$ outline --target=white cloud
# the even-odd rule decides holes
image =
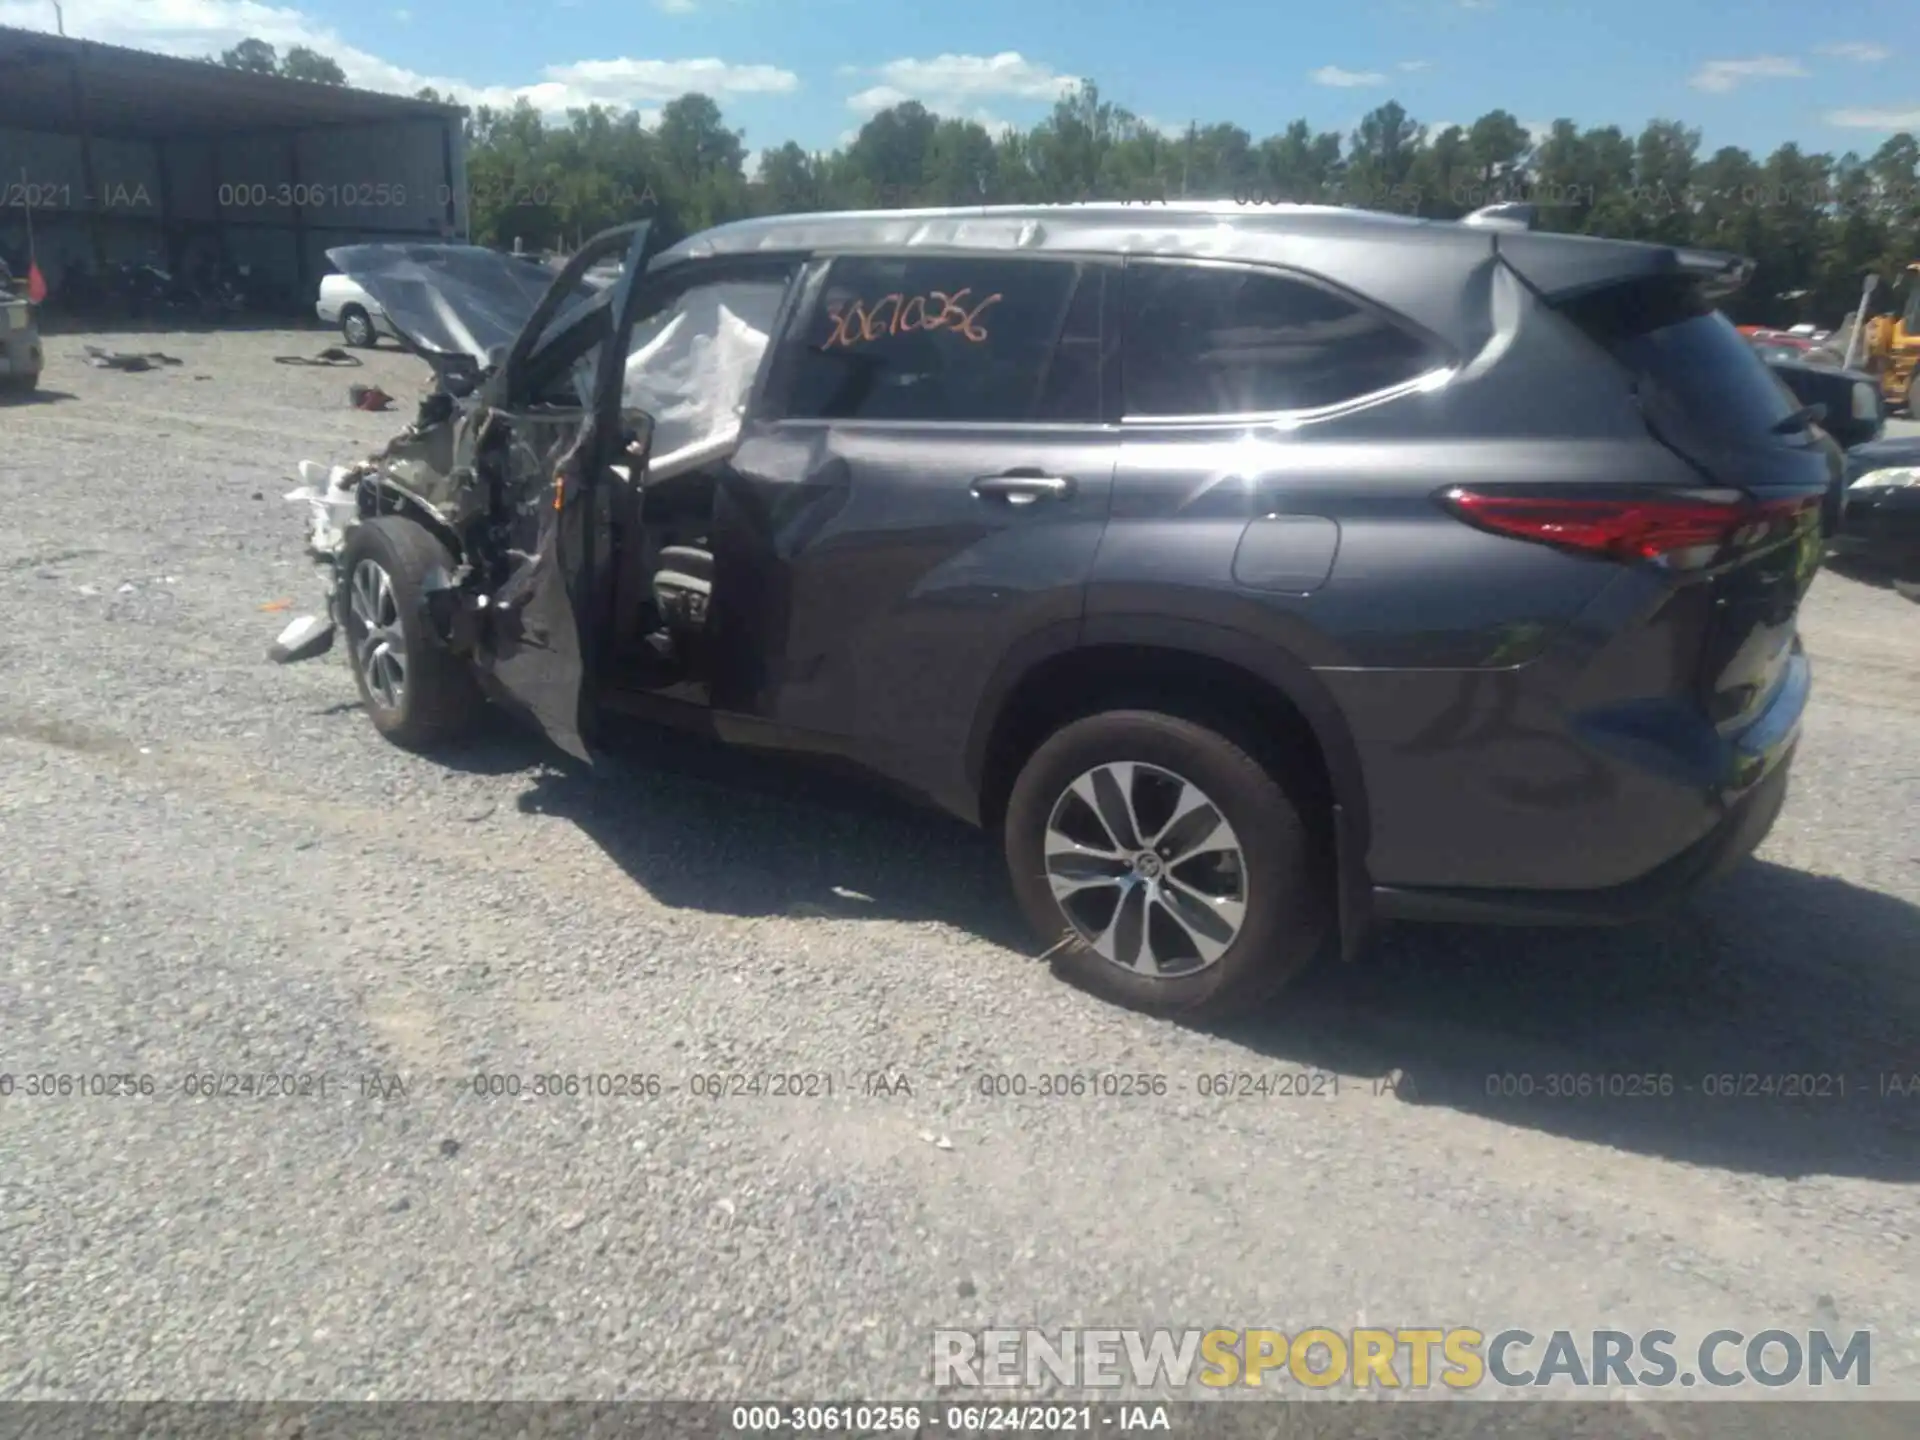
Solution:
[[[655,0],[656,7],[663,12],[669,14],[686,14],[693,13],[697,8],[696,0]]]
[[[404,24],[409,23],[412,19],[412,13],[409,9],[401,8],[393,11],[393,18],[396,22]]]
[[[1808,73],[1798,60],[1780,56],[1762,56],[1743,59],[1712,60],[1704,63],[1688,81],[1693,88],[1714,93],[1726,93],[1748,80],[1803,77]]]
[[[1398,62],[1395,68],[1403,72],[1414,73],[1425,71],[1431,68],[1432,61],[1422,59]]]
[[[549,115],[590,104],[638,108],[650,124],[650,107],[692,90],[719,97],[743,94],[787,94],[799,89],[799,78],[793,72],[771,65],[738,65],[712,58],[677,61],[634,59],[589,60],[543,67],[540,80],[518,85],[481,85],[456,77],[414,71],[347,44],[337,32],[295,8],[247,0],[89,0],[85,5],[69,5],[65,23],[70,36],[179,56],[206,57],[253,36],[281,50],[302,44],[336,60],[354,87],[409,95],[428,85],[466,104],[508,107],[522,97]],[[51,7],[42,0],[0,0],[0,25],[43,31],[51,29]]]
[[[1816,46],[1818,54],[1865,63],[1875,63],[1889,58],[1892,52],[1886,47],[1872,42],[1840,42]]]
[[[944,54],[931,59],[901,58],[860,73],[872,75],[879,83],[849,98],[849,107],[871,113],[912,98],[941,113],[963,113],[992,98],[1052,102],[1076,91],[1081,81],[1014,52],[1005,52],[991,56]]]
[[[1540,144],[1550,139],[1555,121],[1550,119],[1520,120],[1520,127],[1526,131],[1533,143]]]
[[[1350,71],[1337,66],[1327,65],[1311,72],[1309,77],[1315,84],[1336,88],[1350,88],[1372,86],[1384,83],[1386,77],[1379,72],[1370,71],[1366,72]]]
[[[848,98],[847,105],[851,109],[870,115],[915,98],[893,86],[881,85],[860,92]]]
[[[1464,132],[1468,127],[1460,121],[1450,119],[1431,122],[1427,123],[1426,127],[1430,137],[1436,137],[1448,129],[1457,128]]]
[[[1827,124],[1839,127],[1889,132],[1920,130],[1920,105],[1902,109],[1844,109],[1827,113],[1823,118]]]

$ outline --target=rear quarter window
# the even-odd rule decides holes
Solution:
[[[1323,408],[1391,389],[1447,363],[1436,348],[1383,313],[1302,277],[1255,269],[1137,261],[1127,267],[1124,286],[1123,384],[1126,415],[1142,417],[1194,417],[1262,414]]]

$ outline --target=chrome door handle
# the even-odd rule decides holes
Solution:
[[[972,483],[972,495],[984,499],[1002,499],[1013,505],[1028,505],[1042,499],[1065,499],[1073,493],[1074,483],[1070,478],[1032,474],[1004,474],[978,478]]]

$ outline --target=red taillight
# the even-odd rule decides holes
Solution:
[[[1729,546],[1742,549],[1778,537],[1817,517],[1820,496],[1761,502],[1733,493],[1723,499],[1700,496],[1587,496],[1525,495],[1455,488],[1441,495],[1442,503],[1459,517],[1487,531],[1623,561],[1651,560],[1680,565],[1707,564]]]

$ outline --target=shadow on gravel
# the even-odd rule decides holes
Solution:
[[[58,404],[77,399],[75,395],[68,392],[40,387],[28,392],[0,391],[0,408]]]
[[[1453,1108],[1513,1125],[1700,1165],[1789,1178],[1825,1173],[1913,1184],[1920,1175],[1920,906],[1832,878],[1752,860],[1666,922],[1608,932],[1400,926],[1384,932],[1373,954],[1350,967],[1324,965],[1269,1012],[1215,1032],[1273,1060],[1397,1080],[1392,1097],[1402,1103]]]
[[[500,727],[500,733],[444,758],[449,765],[492,775],[545,766],[519,801],[521,811],[563,817],[575,823],[662,904],[740,917],[793,916],[945,923],[1029,954],[1035,949],[1013,905],[998,849],[971,827],[877,788],[871,778],[839,774],[828,764],[731,748],[698,736],[637,728],[623,735],[610,763],[594,771],[567,762],[543,742]]]
[[[1386,929],[1370,953],[1350,967],[1325,962],[1267,1009],[1212,1033],[1247,1050],[1250,1073],[1312,1066],[1351,1076],[1398,1077],[1390,1102],[1451,1107],[1509,1124],[1686,1162],[1773,1176],[1848,1175],[1910,1183],[1920,1181],[1920,908],[1885,893],[1753,860],[1667,921],[1609,932],[1405,925]],[[543,741],[503,725],[446,762],[482,774],[531,773],[520,809],[572,820],[658,902],[717,914],[943,922],[1027,956],[1038,949],[1014,909],[997,846],[971,828],[824,769],[668,731],[635,730],[603,771],[564,765]]]

